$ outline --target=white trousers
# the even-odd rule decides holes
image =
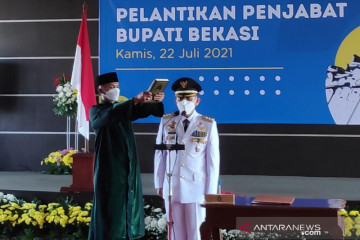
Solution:
[[[185,203],[185,204],[177,202],[172,201],[172,213],[173,223],[172,236],[172,240],[201,240],[200,233],[200,226],[205,219],[205,215],[206,213],[205,208],[201,207],[199,203]],[[165,199],[165,204],[168,220],[169,218],[169,208],[168,199]]]

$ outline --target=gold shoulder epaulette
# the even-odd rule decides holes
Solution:
[[[213,122],[215,119],[204,115],[200,116],[203,118],[201,119],[205,119],[204,120],[209,122]]]
[[[168,118],[173,116],[175,114],[171,113],[167,113],[169,114],[165,114],[164,113],[163,118]]]

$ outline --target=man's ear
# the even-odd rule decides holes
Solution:
[[[106,92],[102,89],[100,85],[98,87],[98,92],[101,94],[105,94]]]
[[[201,100],[200,97],[197,97],[197,99],[195,105],[198,106]]]

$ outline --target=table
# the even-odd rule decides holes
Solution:
[[[201,237],[202,240],[208,240],[212,239],[216,240],[220,239],[219,233],[219,229],[237,229],[237,225],[236,220],[242,217],[245,218],[260,218],[273,217],[280,218],[285,217],[294,219],[303,217],[307,219],[314,218],[321,218],[329,220],[321,224],[321,230],[328,231],[334,239],[343,239],[343,224],[342,217],[338,215],[338,210],[344,208],[346,204],[346,201],[341,199],[306,199],[296,198],[292,205],[286,205],[252,204],[251,202],[255,197],[235,197],[235,205],[221,204],[213,204],[209,203],[201,205],[206,208],[206,218],[200,227]]]

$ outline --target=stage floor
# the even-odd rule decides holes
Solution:
[[[221,175],[222,183],[222,191],[230,191],[236,194],[250,196],[255,196],[261,194],[270,194],[289,195],[301,198],[336,198],[356,201],[360,200],[360,191],[358,191],[360,184],[360,178],[345,178],[311,177],[277,176],[261,176],[239,175]],[[0,192],[15,191],[53,192],[60,192],[61,186],[70,186],[72,183],[72,176],[56,175],[48,175],[37,172],[14,172],[0,171]],[[156,195],[153,183],[153,174],[142,174],[143,192],[144,195]]]

